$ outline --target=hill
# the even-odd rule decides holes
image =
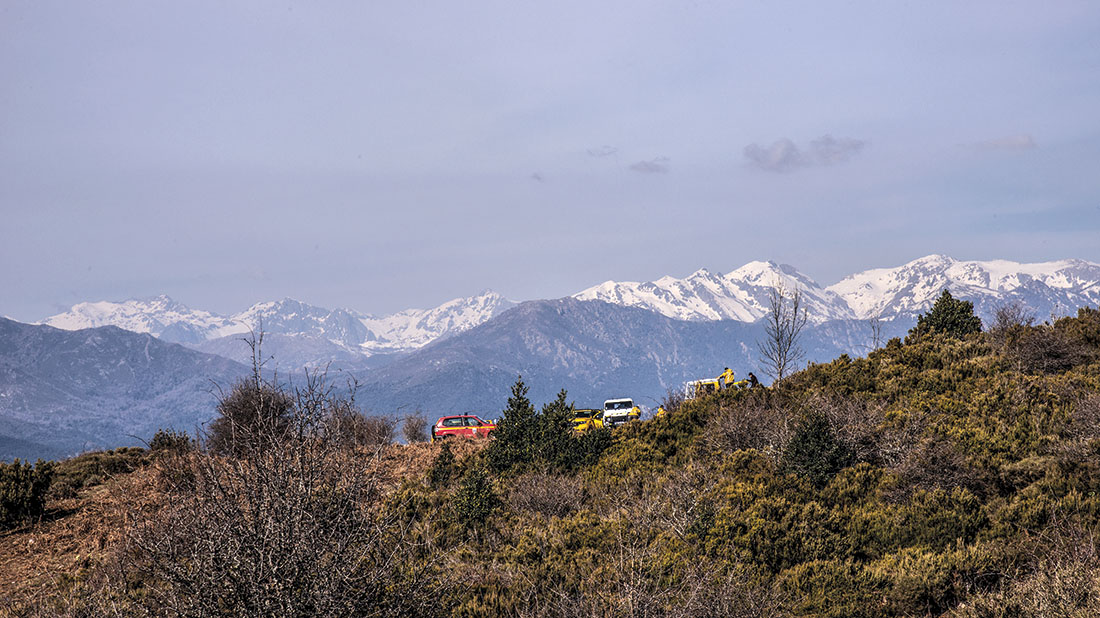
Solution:
[[[65,616],[97,607],[132,613],[270,603],[288,611],[315,610],[318,599],[342,599],[345,607],[433,615],[608,615],[872,617],[941,616],[954,618],[1092,616],[1100,611],[1100,311],[1086,310],[1042,327],[1007,322],[959,340],[938,334],[894,340],[865,356],[815,364],[770,388],[732,390],[686,402],[664,417],[578,437],[553,429],[568,418],[557,403],[533,410],[521,385],[513,388],[499,436],[483,449],[447,459],[441,449],[364,505],[363,520],[344,532],[378,531],[351,561],[297,566],[295,590],[331,581],[332,569],[355,563],[361,576],[338,579],[350,587],[314,589],[314,596],[279,592],[288,575],[267,568],[313,551],[342,560],[345,534],[295,536],[294,520],[308,526],[347,509],[346,491],[314,494],[305,502],[271,503],[305,519],[237,507],[238,503],[294,494],[300,472],[340,488],[379,461],[369,450],[310,460],[317,443],[289,441],[284,448],[237,458],[230,467],[200,452],[169,465],[145,467],[148,481],[131,485],[143,498],[149,520],[177,522],[121,536],[94,527],[83,534],[122,539],[82,568],[36,589],[41,599],[17,606],[24,614],[45,607]],[[209,544],[201,529],[220,535],[234,527],[288,535],[283,542],[257,546],[251,538]],[[252,477],[260,484],[205,484],[211,472]],[[226,587],[186,587],[198,577],[212,577]],[[176,568],[200,557],[212,572]],[[130,575],[111,556],[130,555]],[[267,466],[267,459],[298,463],[283,469]],[[162,544],[141,544],[154,531]]]
[[[164,426],[190,431],[212,417],[215,399],[211,392],[217,384],[228,386],[249,371],[244,366],[221,357],[192,351],[182,346],[111,326],[77,331],[68,331],[0,319],[0,460],[68,455],[89,449],[139,443]]]
[[[469,409],[494,414],[518,374],[526,377],[535,399],[548,400],[564,387],[579,407],[596,407],[609,397],[630,396],[643,405],[655,407],[670,389],[680,391],[686,381],[719,374],[723,367],[733,367],[741,377],[754,370],[764,378],[758,362],[757,341],[764,338],[763,324],[737,321],[687,321],[670,318],[645,309],[602,302],[567,299],[526,302],[473,329],[427,346],[373,371],[360,373],[364,398],[375,412],[420,409],[433,415]],[[839,320],[808,326],[802,341],[808,360],[825,360],[855,349],[864,349],[871,336],[867,323],[854,320]],[[886,333],[895,334],[902,323],[887,324]]]

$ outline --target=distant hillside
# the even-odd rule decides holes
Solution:
[[[420,409],[437,413],[472,409],[492,415],[505,399],[518,373],[526,378],[534,400],[547,401],[564,387],[578,406],[597,406],[609,397],[632,396],[642,405],[655,407],[669,388],[680,389],[686,380],[715,376],[727,365],[743,377],[751,370],[766,380],[758,362],[757,341],[764,337],[763,326],[733,320],[696,322],[672,319],[644,309],[570,298],[527,302],[476,328],[426,347],[377,370],[363,373],[363,399],[378,412]],[[867,322],[838,320],[807,327],[802,343],[807,361],[831,359],[843,352],[866,352],[872,336]],[[910,322],[887,323],[884,337],[905,332]]]
[[[0,459],[58,456],[92,448],[138,443],[163,426],[189,430],[213,416],[215,384],[228,385],[247,372],[245,365],[111,326],[77,331],[70,331],[0,319]]]

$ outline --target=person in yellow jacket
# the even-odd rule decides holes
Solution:
[[[734,373],[730,368],[726,367],[723,372],[718,378],[719,384],[722,389],[725,389],[733,387],[736,381],[734,375]]]

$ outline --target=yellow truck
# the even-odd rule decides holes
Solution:
[[[685,398],[692,399],[715,393],[724,390],[732,388],[744,388],[750,385],[750,380],[736,380],[734,373],[728,366],[720,375],[714,378],[701,379],[687,382],[685,386]]]
[[[603,426],[602,418],[603,414],[603,410],[595,409],[576,409],[572,419],[573,429],[579,433],[586,431],[591,428],[599,428]]]

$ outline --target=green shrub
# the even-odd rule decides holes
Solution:
[[[487,471],[483,466],[476,465],[468,469],[463,477],[460,485],[455,494],[453,502],[455,515],[461,525],[467,527],[473,527],[484,522],[488,517],[499,506],[499,499],[494,490]]]
[[[0,529],[7,529],[38,518],[44,511],[46,500],[46,494],[51,482],[53,470],[53,463],[40,460],[33,466],[26,462],[21,463],[17,458],[12,464],[0,463]]]
[[[75,497],[80,490],[101,484],[116,475],[127,474],[145,465],[149,458],[149,452],[140,447],[121,447],[113,450],[88,452],[53,464],[53,475],[49,493],[50,499],[63,499]]]
[[[149,444],[149,450],[153,452],[164,452],[180,454],[193,450],[194,442],[190,435],[185,432],[168,429],[160,429],[154,435]]]
[[[851,451],[837,437],[827,417],[819,412],[810,412],[800,422],[783,454],[783,465],[786,470],[807,478],[816,486],[823,487],[828,480],[852,461]]]
[[[443,441],[439,452],[434,459],[431,467],[429,468],[428,477],[429,484],[434,487],[439,487],[448,484],[455,473],[455,458],[448,441]]]

